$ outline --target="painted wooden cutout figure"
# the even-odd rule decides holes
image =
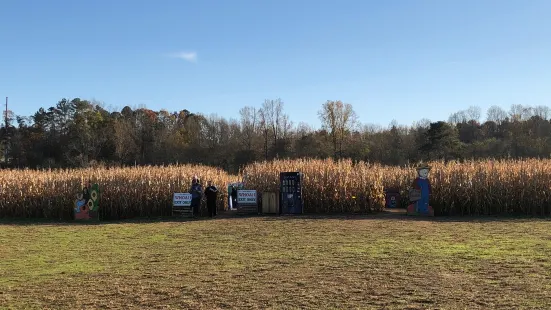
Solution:
[[[82,193],[78,193],[77,195],[77,199],[75,202],[75,220],[86,220],[90,218],[89,211],[87,207],[86,200],[85,198],[84,200],[84,190]]]
[[[388,208],[395,208],[399,207],[400,195],[400,191],[396,188],[388,188],[386,189],[385,190],[385,207]]]
[[[412,188],[416,190],[420,193],[420,197],[416,197],[414,202],[408,206],[407,213],[412,215],[417,214],[432,216],[434,216],[434,211],[430,205],[429,202],[432,191],[431,185],[429,179],[428,181],[428,176],[431,168],[427,165],[421,165],[417,167],[418,177],[413,181]]]
[[[86,186],[81,193],[77,194],[77,198],[75,202],[74,214],[76,220],[86,219],[90,219],[89,212],[90,211],[88,207],[88,201],[86,197],[85,198],[87,191]]]
[[[98,214],[100,196],[99,185],[97,184],[93,184],[89,184],[83,188],[82,192],[78,193],[75,201],[74,208],[74,216],[75,220],[89,220],[93,219],[95,220],[99,219]]]

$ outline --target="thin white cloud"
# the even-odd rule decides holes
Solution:
[[[195,52],[179,52],[177,53],[173,53],[169,55],[169,57],[181,59],[189,62],[193,62],[193,63],[197,62],[197,53]]]

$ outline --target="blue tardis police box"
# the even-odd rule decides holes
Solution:
[[[304,209],[302,195],[302,173],[298,172],[280,172],[280,195],[279,204],[280,214],[304,214]]]

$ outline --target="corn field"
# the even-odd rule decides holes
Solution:
[[[432,162],[429,178],[433,191],[430,201],[437,215],[493,215],[502,214],[551,216],[551,160],[527,160],[517,161],[507,160],[505,161],[474,161],[462,163],[452,162]],[[417,174],[415,167],[392,167],[345,161],[335,162],[331,160],[298,160],[268,162],[252,164],[246,169],[249,188],[271,191],[278,190],[279,171],[300,171],[304,173],[303,186],[303,196],[306,212],[311,213],[380,211],[384,208],[384,189],[395,188],[399,190],[402,198],[400,202],[400,207],[406,207],[408,203],[408,191]]]
[[[531,160],[474,161],[462,163],[452,162],[445,164],[441,162],[431,163],[432,169],[429,176],[433,191],[430,204],[434,207],[436,214],[449,215],[516,215],[547,216],[551,215],[551,160]],[[387,167],[385,186],[399,188],[403,197],[407,196],[407,188],[412,182],[416,174],[414,168],[404,169],[393,167]],[[401,199],[404,207],[407,203],[407,199]]]
[[[287,161],[275,161],[251,164],[245,170],[247,176],[246,181],[247,188],[255,189],[260,192],[269,191],[278,191],[280,172],[288,172],[299,171],[303,173],[302,190],[305,213],[365,212],[382,210],[384,206],[384,182],[385,169],[381,166],[373,166],[362,163],[354,165],[349,159],[337,162],[330,160],[291,160]]]
[[[227,197],[226,184],[240,180],[243,176],[233,176],[214,168],[185,165],[181,166],[38,171],[26,170],[4,170],[0,175],[0,217],[45,218],[70,219],[73,215],[73,206],[76,195],[89,180],[99,183],[101,191],[100,219],[122,219],[136,217],[171,215],[172,193],[188,191],[193,176],[197,175],[202,181],[211,180],[220,188],[218,209],[226,208]],[[450,162],[433,162],[429,178],[432,184],[431,204],[437,215],[478,215],[503,214],[526,215],[551,215],[551,160],[532,160],[510,161],[475,161],[462,163]],[[259,193],[279,190],[279,172],[298,171],[303,173],[303,197],[306,213],[374,212],[384,209],[385,188],[398,188],[402,194],[401,207],[407,206],[407,192],[416,175],[414,167],[390,167],[349,161],[315,160],[283,160],[250,164],[245,168],[247,189],[256,189]],[[205,213],[204,201],[201,212]]]
[[[0,217],[42,218],[69,219],[73,218],[73,208],[77,194],[89,180],[100,185],[101,198],[99,211],[101,219],[123,219],[137,217],[162,216],[171,214],[172,196],[174,192],[188,192],[193,176],[197,175],[201,181],[206,185],[207,180],[212,180],[214,184],[219,186],[220,192],[218,206],[222,207],[229,196],[224,188],[225,184],[237,180],[226,173],[215,168],[188,165],[187,166],[151,167],[103,169],[58,170],[47,171],[15,170],[2,171],[0,178]],[[201,211],[205,213],[206,206],[203,201]]]

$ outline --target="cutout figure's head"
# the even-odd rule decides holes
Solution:
[[[427,178],[429,174],[429,170],[427,169],[421,169],[420,171],[419,169],[419,173],[418,171],[420,177],[424,179],[426,179]]]
[[[427,165],[420,165],[417,169],[418,174],[421,179],[427,179],[431,168]]]

